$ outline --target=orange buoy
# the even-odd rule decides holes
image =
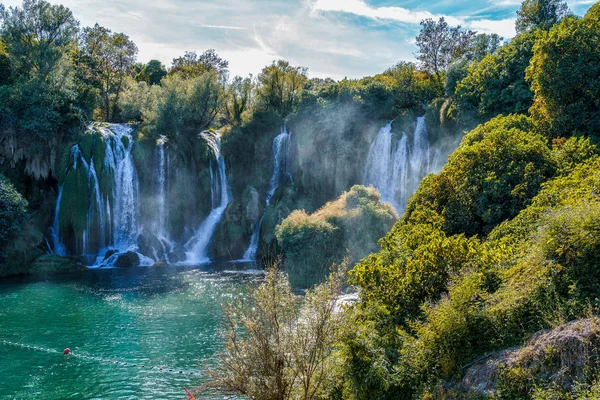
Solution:
[[[70,353],[70,349],[68,348],[67,348],[63,351],[63,355],[64,354],[66,355]]]

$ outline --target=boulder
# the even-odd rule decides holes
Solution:
[[[103,261],[105,261],[113,255],[117,253],[117,250],[113,249],[108,249],[110,250],[107,250],[103,259]]]
[[[140,265],[140,258],[137,252],[129,251],[125,253],[119,254],[115,261],[113,265],[116,267],[125,268],[132,267]]]
[[[161,268],[168,267],[169,264],[164,260],[158,260],[151,266],[154,268]]]
[[[490,395],[495,393],[498,385],[500,372],[508,368],[518,368],[526,373],[530,378],[544,382],[551,382],[558,387],[568,390],[576,383],[585,380],[586,372],[598,368],[598,360],[600,356],[600,318],[595,317],[574,321],[550,330],[540,331],[533,335],[524,346],[497,351],[475,362],[468,368],[464,377],[461,382],[462,390],[469,393],[481,395]]]

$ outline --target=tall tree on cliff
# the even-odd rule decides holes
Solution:
[[[418,47],[417,59],[421,62],[421,67],[428,72],[437,76],[441,72],[446,70],[450,63],[464,55],[470,48],[472,39],[476,32],[463,30],[460,26],[451,27],[442,16],[437,22],[432,19],[426,19],[421,22],[421,29],[419,34],[416,39],[416,43]]]
[[[100,93],[102,100],[102,116],[108,121],[113,121],[118,111],[117,106],[120,95],[124,87],[125,79],[130,72],[132,66],[135,62],[138,48],[124,33],[113,33],[108,29],[96,24],[95,26],[85,28],[81,37],[81,44],[82,60],[88,65],[91,76]]]

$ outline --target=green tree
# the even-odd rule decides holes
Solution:
[[[26,216],[28,203],[14,187],[4,176],[0,174],[0,249],[2,249],[12,234],[19,230],[22,223]]]
[[[4,44],[0,39],[0,86],[7,84],[10,80],[12,76],[12,66],[8,52]]]
[[[85,28],[81,37],[82,58],[88,65],[92,80],[99,90],[102,101],[102,115],[108,121],[113,121],[116,117],[119,99],[127,77],[135,61],[137,53],[137,47],[124,33],[113,33],[108,29],[96,24],[95,26]]]
[[[31,79],[45,79],[54,69],[64,55],[75,42],[79,23],[73,16],[69,9],[59,5],[54,5],[42,0],[24,0],[21,7],[11,7],[7,10],[1,10],[0,19],[2,23],[2,38],[14,65],[14,70],[18,75]]]
[[[525,114],[532,105],[533,95],[528,84],[525,80],[525,72],[533,55],[533,48],[536,41],[540,36],[540,32],[532,32],[519,35],[501,47],[493,54],[485,56],[480,62],[475,62],[467,68],[465,77],[459,81],[460,75],[455,76],[455,71],[449,71],[448,85],[457,81],[451,111],[453,117],[466,126],[473,126],[490,119],[499,114]],[[447,90],[451,93],[452,86],[448,86]]]
[[[166,67],[158,60],[151,60],[146,64],[141,66],[134,79],[139,82],[145,82],[150,85],[156,85],[160,84],[162,78],[167,75]]]
[[[494,54],[500,47],[504,38],[495,33],[489,34],[482,33],[472,36],[470,45],[464,57],[469,60],[480,61],[488,55]]]
[[[244,117],[248,112],[252,106],[254,87],[251,76],[247,78],[243,78],[237,75],[228,86],[226,92],[227,100],[225,104],[228,118],[233,125],[240,125]]]
[[[442,16],[437,22],[432,19],[426,19],[421,22],[421,29],[416,39],[416,43],[418,47],[417,59],[421,62],[422,68],[432,74],[436,75],[445,70],[452,61],[458,59],[468,51],[470,43],[476,32],[462,30],[460,26],[454,27],[450,27]]]
[[[285,117],[295,109],[299,103],[302,91],[307,81],[307,69],[303,67],[295,67],[290,65],[288,61],[280,60],[264,68],[258,76],[258,81],[257,94],[259,106],[266,110],[277,112],[280,116]]]
[[[154,128],[157,133],[183,138],[193,139],[203,130],[209,128],[222,109],[224,100],[224,91],[215,72],[210,71],[196,77],[187,79],[178,74],[163,79],[161,91],[158,95],[156,117]]]
[[[406,220],[421,207],[431,208],[444,218],[444,231],[448,234],[484,235],[504,220],[514,217],[522,209],[526,207],[539,190],[541,184],[554,174],[550,150],[542,136],[533,132],[532,120],[524,116],[512,115],[507,117],[499,116],[469,132],[462,141],[459,147],[450,157],[448,163],[439,174],[427,177],[421,184],[415,195],[410,200],[403,218]]]
[[[207,72],[214,72],[221,80],[225,80],[227,77],[229,63],[218,55],[214,49],[210,49],[199,55],[195,52],[190,52],[186,51],[184,55],[173,59],[171,68],[169,71],[169,75],[180,74],[185,78],[191,78],[199,76]]]
[[[10,85],[0,86],[0,140],[12,143],[12,150],[2,155],[14,163],[24,160],[26,173],[37,178],[47,177],[51,171],[56,171],[54,157],[65,136],[76,133],[82,121],[86,121],[92,104],[80,92],[81,87],[74,70],[71,54],[76,53],[76,36],[78,29],[78,23],[67,8],[36,0],[26,0],[21,7],[12,7],[1,11],[0,41],[6,49],[6,57],[1,57],[5,66],[8,57],[10,75],[8,76]]]
[[[561,0],[524,0],[520,8],[517,12],[516,29],[517,33],[520,33],[537,29],[548,30],[562,19],[570,14],[567,4]]]
[[[531,64],[527,71],[527,78],[531,83],[534,94],[534,102],[530,112],[542,132],[551,137],[567,137],[577,132],[599,138],[600,126],[600,51],[600,25],[585,19],[579,20],[567,18],[553,28],[536,43]]]

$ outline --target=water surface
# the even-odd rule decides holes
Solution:
[[[260,276],[235,270],[243,267],[230,264],[197,268],[181,267],[96,270],[78,274],[39,278],[22,278],[0,281],[0,399],[184,399],[183,387],[194,387],[204,381],[201,372],[215,360],[216,353],[222,346],[219,321],[223,302],[247,296],[248,289],[256,285]],[[61,351],[68,346],[73,353],[66,357]]]

